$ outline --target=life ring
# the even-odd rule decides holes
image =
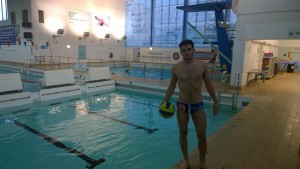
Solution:
[[[179,58],[179,54],[180,53],[177,52],[173,53],[173,58],[174,60],[178,60]]]

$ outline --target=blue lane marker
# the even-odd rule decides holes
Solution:
[[[101,114],[97,114],[100,112],[93,111],[89,111],[89,113],[91,113],[97,116],[103,117],[117,122],[132,126],[136,128],[137,129],[143,129],[149,133],[147,134],[151,134],[160,129],[154,128],[155,129],[146,128],[146,127],[131,123],[118,119],[111,117]]]
[[[75,154],[75,155],[88,163],[85,168],[92,169],[102,163],[106,161],[106,159],[105,158],[101,158],[97,160],[95,160],[89,157],[83,153],[73,148],[68,147],[64,144],[58,140],[46,134],[40,132],[34,129],[27,125],[16,120],[10,119],[10,123],[12,120],[16,125],[25,129],[31,132],[32,133],[37,135],[41,137],[47,141],[51,143],[57,147],[61,148],[65,150],[69,153],[71,153]]]
[[[57,103],[52,103],[48,105],[50,106],[54,106],[62,104],[62,102],[55,102]]]

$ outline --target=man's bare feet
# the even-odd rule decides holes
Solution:
[[[191,169],[189,162],[190,161],[182,161],[181,166],[180,164],[180,169]]]

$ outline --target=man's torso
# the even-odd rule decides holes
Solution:
[[[205,70],[205,65],[203,64],[207,64],[207,63],[200,61],[196,61],[194,60],[191,64],[187,65],[182,62],[179,63],[175,65],[174,70],[175,75],[177,78],[177,80],[180,92],[179,101],[183,103],[188,103],[192,104],[202,102],[201,90],[202,84],[203,75]]]

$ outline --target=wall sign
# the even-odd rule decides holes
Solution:
[[[290,37],[300,37],[300,30],[298,31],[289,31],[288,34]]]
[[[0,26],[0,42],[3,46],[3,44],[8,44],[8,41],[10,45],[16,45],[16,43],[20,43],[19,26],[20,25],[9,25],[5,26]]]

